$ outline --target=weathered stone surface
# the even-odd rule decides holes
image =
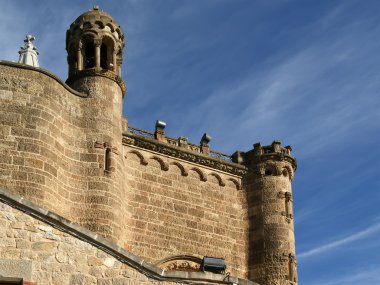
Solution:
[[[295,247],[292,205],[291,178],[293,174],[293,161],[280,158],[273,150],[273,154],[269,153],[268,156],[260,155],[253,158],[256,163],[255,167],[260,170],[258,172],[249,174],[246,186],[248,191],[253,194],[247,196],[248,200],[248,210],[252,218],[250,220],[250,228],[254,230],[250,236],[250,242],[251,248],[249,261],[249,278],[261,284],[297,284],[297,277],[295,255]],[[259,192],[262,196],[258,203],[257,196]],[[262,222],[253,224],[252,223],[260,219]]]
[[[23,278],[30,280],[32,275],[32,262],[31,260],[9,259],[0,259],[0,276],[12,277]],[[13,257],[17,257],[17,254],[16,256]]]
[[[1,90],[0,93],[0,100],[11,100],[13,97],[13,92],[8,90]]]
[[[85,276],[82,274],[74,274],[70,276],[70,280],[69,285],[82,285],[84,284]]]
[[[32,244],[32,250],[39,251],[49,251],[53,250],[56,246],[56,244],[52,242],[36,242]]]
[[[24,278],[25,281],[39,284],[60,285],[85,285],[110,284],[145,285],[149,284],[162,285],[174,285],[174,283],[166,281],[159,282],[140,273],[143,267],[138,270],[120,261],[113,256],[91,245],[84,240],[80,240],[62,231],[55,229],[48,225],[24,213],[5,205],[0,202],[1,214],[6,213],[13,217],[20,227],[12,228],[0,227],[0,234],[9,231],[9,236],[19,236],[21,232],[26,231],[27,226],[36,230],[28,232],[24,239],[16,239],[16,243],[23,246],[13,247],[5,242],[0,243],[0,276]],[[154,271],[162,278],[163,271],[155,266],[146,264],[144,270],[151,275]],[[60,239],[53,242],[49,241],[43,236],[47,233],[55,234]],[[185,272],[179,272],[178,278],[187,278]],[[9,221],[4,215],[0,215],[0,222]],[[105,244],[99,247],[113,246],[108,241],[104,240]],[[144,263],[131,256],[130,263],[133,259],[139,264]],[[217,276],[213,284],[219,284],[218,280],[219,276]],[[6,238],[2,240],[15,241],[13,238]],[[65,228],[71,233],[74,229]],[[121,255],[121,249],[115,248]],[[45,217],[52,223],[52,218]],[[44,215],[42,209],[39,214]],[[54,222],[59,223],[59,219]]]

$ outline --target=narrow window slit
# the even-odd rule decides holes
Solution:
[[[292,196],[290,192],[286,192],[285,195],[285,214],[287,218],[291,219],[293,218],[291,206]]]
[[[106,148],[105,151],[105,167],[104,167],[106,172],[111,172],[112,168],[111,152],[111,148]]]

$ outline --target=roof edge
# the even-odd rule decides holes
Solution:
[[[38,72],[43,74],[53,79],[59,83],[61,85],[68,91],[74,95],[79,97],[86,98],[88,97],[88,94],[85,94],[77,91],[72,88],[68,85],[61,79],[58,76],[47,70],[39,67],[34,67],[32,66],[19,63],[12,62],[10,61],[0,60],[0,65],[17,68],[25,69]]]

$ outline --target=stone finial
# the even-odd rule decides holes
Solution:
[[[188,138],[183,136],[182,136],[178,138],[178,144],[179,146],[184,148],[188,148]]]
[[[18,63],[20,63],[28,65],[35,67],[39,67],[38,58],[38,53],[37,49],[33,44],[34,39],[35,41],[35,37],[31,35],[26,35],[26,37],[24,41],[24,47],[20,47],[21,50],[19,52],[20,56],[19,57]]]
[[[281,141],[278,140],[274,140],[272,143],[272,147],[274,152],[281,152]]]
[[[288,146],[285,146],[286,151],[288,155],[291,155],[292,148],[289,144]]]
[[[253,146],[253,152],[255,156],[257,156],[261,155],[263,151],[261,143],[255,143]]]
[[[232,157],[232,162],[240,164],[243,164],[245,161],[245,153],[240,151],[237,151],[233,153],[231,157]]]

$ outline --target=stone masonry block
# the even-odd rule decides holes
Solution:
[[[31,144],[32,143],[19,142],[18,149],[20,151],[28,152],[33,153],[37,153],[37,155],[40,151],[40,147],[39,145]]]
[[[13,96],[13,92],[9,90],[0,90],[0,100],[12,100]]]
[[[27,280],[30,280],[32,275],[32,262],[31,260],[9,259],[0,259],[0,276],[12,277],[23,278]]]
[[[21,115],[16,113],[8,113],[0,112],[0,124],[7,125],[15,126],[16,125],[20,124]]]
[[[97,154],[83,153],[81,153],[80,156],[80,160],[86,162],[97,162]]]
[[[85,276],[82,274],[72,274],[70,277],[69,285],[82,285],[84,284]]]

